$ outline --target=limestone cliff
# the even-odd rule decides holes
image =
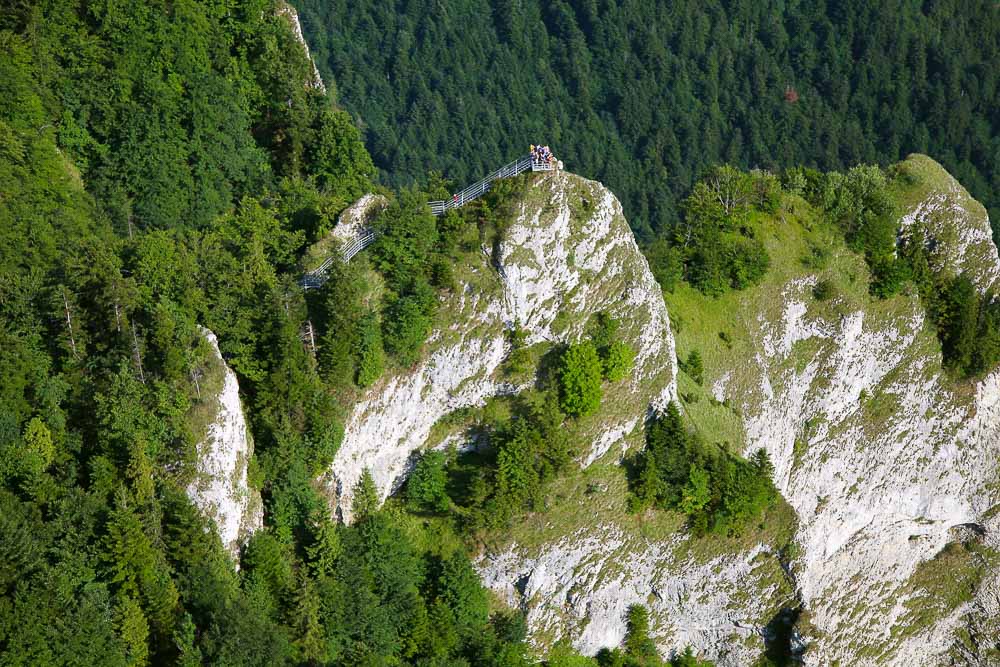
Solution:
[[[204,434],[197,446],[196,475],[186,491],[194,504],[214,523],[223,544],[234,557],[251,534],[262,527],[263,514],[260,493],[248,484],[248,464],[253,452],[253,443],[244,415],[239,395],[239,385],[235,374],[225,363],[220,354],[216,337],[210,330],[202,329],[203,333],[214,354],[210,370],[202,384],[202,396],[192,410],[195,421],[204,427]]]
[[[612,471],[594,470],[611,500],[566,491],[564,505],[518,529],[507,543],[487,552],[479,562],[483,578],[507,600],[527,611],[534,641],[541,647],[566,634],[586,653],[624,637],[624,611],[633,602],[649,606],[660,648],[667,654],[689,644],[724,665],[748,665],[761,653],[782,610],[800,610],[797,647],[808,665],[1000,664],[995,621],[1000,601],[997,572],[997,461],[1000,454],[1000,370],[969,384],[943,374],[939,345],[918,298],[912,292],[883,302],[868,296],[865,262],[833,237],[821,237],[801,204],[791,199],[766,240],[774,262],[762,286],[713,301],[682,287],[668,299],[679,328],[678,351],[699,349],[706,361],[706,392],[681,373],[679,388],[689,420],[696,429],[736,444],[746,454],[765,447],[775,464],[775,482],[795,513],[795,544],[783,546],[771,516],[750,542],[691,542],[681,532],[654,538],[662,530],[621,514],[624,491]],[[942,168],[926,157],[915,156],[899,166],[900,225],[904,232],[916,222],[924,226],[932,243],[936,267],[954,274],[968,272],[983,291],[996,280],[1000,267],[985,212]],[[803,260],[817,244],[831,251],[825,266],[811,270]],[[820,280],[833,286],[833,298],[818,299],[813,289]]]
[[[536,177],[516,202],[514,221],[502,243],[462,272],[461,288],[443,300],[440,319],[421,364],[381,380],[355,406],[327,481],[340,511],[349,519],[350,489],[365,466],[372,469],[383,498],[401,483],[413,451],[441,442],[435,425],[454,410],[521,387],[498,371],[508,351],[504,330],[516,321],[528,329],[530,342],[574,340],[594,311],[607,310],[624,322],[623,332],[641,354],[627,391],[614,393],[587,429],[580,470],[554,482],[547,510],[530,515],[507,533],[491,537],[476,563],[482,578],[503,600],[526,611],[532,644],[542,649],[563,636],[588,654],[622,641],[627,606],[640,602],[650,609],[654,637],[664,655],[690,646],[722,665],[752,665],[778,636],[781,623],[796,619],[793,646],[807,665],[998,664],[996,613],[1000,606],[997,470],[1000,447],[1000,370],[972,382],[951,379],[942,370],[940,345],[915,292],[880,301],[869,295],[867,265],[805,202],[791,194],[763,235],[773,262],[762,284],[712,300],[683,285],[664,301],[637,249],[614,197],[600,185],[563,173]],[[679,515],[663,511],[636,516],[625,513],[627,490],[620,459],[623,448],[638,444],[646,409],[677,395],[692,428],[743,453],[765,448],[775,464],[775,481],[785,500],[740,538],[690,538]],[[898,167],[894,187],[903,235],[920,223],[932,242],[934,267],[954,274],[966,272],[984,292],[1000,274],[985,212],[933,161],[916,155]],[[680,357],[697,348],[706,362],[704,387],[676,370],[674,333]]]
[[[458,269],[458,287],[442,300],[436,328],[430,336],[425,356],[414,368],[384,378],[355,405],[346,424],[345,435],[327,479],[337,512],[349,521],[351,491],[365,467],[370,469],[383,499],[402,482],[411,453],[427,445],[434,424],[461,407],[480,405],[491,396],[518,391],[522,385],[505,378],[499,369],[509,352],[507,331],[517,323],[527,331],[527,345],[578,340],[591,314],[605,311],[622,322],[619,335],[637,350],[636,369],[625,385],[606,398],[600,414],[585,423],[586,442],[580,460],[584,465],[624,442],[642,422],[650,405],[661,406],[674,395],[675,363],[673,339],[661,294],[624,218],[618,200],[601,185],[564,172],[532,176],[527,189],[514,204],[513,221],[500,244],[473,256],[469,265]]]
[[[935,570],[968,567],[968,562],[937,563],[948,544],[997,540],[987,520],[999,501],[996,464],[1000,450],[1000,370],[972,383],[957,382],[943,374],[939,344],[918,299],[913,294],[882,302],[853,296],[846,287],[832,303],[819,303],[811,292],[815,281],[835,276],[808,274],[781,283],[780,317],[747,314],[753,373],[736,364],[719,378],[717,392],[745,413],[746,451],[766,447],[775,463],[777,484],[800,518],[797,539],[802,553],[792,570],[815,631],[806,664],[935,664],[947,652],[957,629],[975,610],[964,593],[949,590],[942,578],[958,575]],[[926,226],[935,249],[933,261],[952,274],[967,272],[984,291],[996,280],[1000,267],[985,212],[936,162],[914,155],[899,167],[906,174],[900,195],[903,229],[917,222]],[[995,552],[988,549],[968,556],[991,562]],[[979,584],[971,579],[959,585],[975,589]]]

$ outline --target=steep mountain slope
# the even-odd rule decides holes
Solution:
[[[737,317],[710,324],[729,327],[744,344],[736,351],[718,350],[709,366],[715,399],[727,401],[744,414],[745,451],[766,447],[775,465],[775,481],[798,515],[801,556],[791,568],[814,630],[810,660],[820,665],[837,659],[858,664],[902,664],[914,660],[926,665],[945,648],[965,610],[962,595],[921,595],[919,578],[950,576],[934,570],[936,557],[947,544],[969,538],[960,529],[967,524],[979,524],[999,500],[995,484],[1000,420],[1000,372],[973,383],[959,385],[942,372],[939,346],[918,299],[912,294],[878,302],[858,291],[852,280],[865,284],[862,265],[839,250],[825,270],[777,273],[759,291],[734,307]],[[913,185],[900,191],[903,226],[922,219],[937,246],[936,260],[944,267],[970,272],[984,291],[996,279],[998,262],[984,211],[937,165],[925,157],[913,157],[901,167]],[[821,302],[812,291],[820,279],[836,285],[834,298]]]
[[[935,664],[951,656],[975,665],[996,660],[991,611],[997,607],[997,461],[1000,445],[1000,370],[966,383],[943,372],[940,345],[914,290],[883,301],[869,295],[866,263],[814,209],[796,195],[786,194],[779,212],[763,228],[772,265],[760,286],[711,299],[684,285],[667,297],[673,330],[667,325],[663,302],[629,236],[612,195],[598,185],[564,173],[537,180],[517,204],[517,218],[495,257],[500,280],[485,257],[462,278],[463,289],[446,300],[426,358],[416,369],[383,380],[356,406],[329,478],[343,513],[349,517],[349,489],[363,467],[371,467],[383,497],[402,482],[413,450],[468,439],[446,419],[454,410],[524,386],[503,379],[504,325],[517,320],[527,328],[531,342],[574,339],[591,313],[607,309],[621,319],[640,352],[639,369],[627,393],[611,397],[595,420],[580,426],[582,469],[555,482],[543,511],[530,515],[508,532],[488,536],[477,566],[484,581],[510,604],[526,610],[533,643],[541,649],[566,636],[584,653],[621,642],[627,606],[640,602],[649,608],[658,645],[667,655],[689,644],[724,665],[749,665],[765,651],[802,651],[806,664]],[[674,395],[673,334],[680,358],[697,348],[706,362],[704,387],[679,372],[676,390],[692,429],[745,455],[764,447],[775,464],[775,482],[787,501],[738,538],[690,538],[679,515],[666,511],[629,516],[620,440],[637,445],[637,426],[646,409]],[[937,163],[914,155],[896,169],[893,185],[903,234],[919,222],[928,234],[934,266],[948,273],[967,272],[985,292],[1000,272],[985,212]],[[789,647],[786,626],[794,621],[798,639]]]
[[[666,311],[657,285],[635,243],[616,198],[601,185],[564,172],[533,176],[526,191],[513,205],[515,213],[501,243],[471,255],[470,265],[459,268],[458,286],[443,302],[423,360],[410,371],[384,378],[355,405],[347,423],[344,438],[327,479],[338,512],[349,520],[351,492],[363,469],[370,468],[383,499],[402,482],[411,453],[427,444],[462,441],[462,432],[444,433],[443,423],[435,432],[437,443],[427,443],[435,425],[459,408],[481,405],[491,396],[513,393],[530,384],[533,379],[509,377],[500,369],[509,351],[509,330],[518,325],[526,331],[526,345],[539,348],[580,338],[591,315],[604,311],[622,322],[619,334],[637,353],[635,370],[624,386],[608,394],[599,413],[577,423],[578,458],[586,465],[627,439],[637,430],[651,406],[662,406],[675,395],[675,354]]]
[[[997,371],[972,384],[957,383],[942,373],[939,343],[914,293],[879,302],[868,295],[865,263],[812,218],[808,206],[792,197],[769,229],[768,248],[774,261],[763,285],[711,301],[684,286],[668,299],[677,328],[680,357],[697,348],[706,360],[706,393],[682,373],[678,388],[693,427],[718,439],[728,438],[746,454],[764,446],[775,465],[775,481],[797,515],[796,547],[785,551],[791,560],[790,574],[803,610],[798,627],[808,645],[807,664],[932,664],[947,652],[963,623],[980,629],[995,601],[995,584],[980,585],[996,563],[993,516],[998,500],[996,467],[1000,421]],[[512,600],[526,607],[541,638],[568,634],[587,651],[623,633],[623,595],[650,605],[663,648],[676,649],[691,641],[725,664],[748,664],[741,635],[759,650],[767,606],[796,605],[786,589],[744,575],[756,553],[716,544],[710,584],[694,577],[695,563],[662,557],[664,545],[641,540],[620,552],[620,529],[593,529],[574,526],[571,531],[547,534],[540,547],[514,542],[481,562],[486,580]],[[975,274],[982,289],[992,282],[998,263],[985,213],[941,168],[927,158],[913,157],[901,168],[912,180],[898,192],[904,221],[922,217],[937,243],[938,261]],[[823,269],[808,268],[803,262],[817,245],[832,250]],[[819,300],[814,288],[820,280],[833,284],[834,297]],[[558,509],[535,525],[560,524]],[[985,641],[972,651],[980,661],[991,646]],[[745,598],[733,599],[733,581],[738,581]],[[663,595],[672,588],[688,594]]]

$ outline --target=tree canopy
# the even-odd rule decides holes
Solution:
[[[1000,18],[991,0],[944,0],[923,3],[862,0],[822,3],[692,1],[496,0],[408,0],[404,2],[300,0],[304,28],[324,74],[336,80],[344,105],[366,124],[365,141],[378,168],[395,184],[411,183],[429,167],[467,183],[524,151],[533,142],[548,143],[572,170],[604,182],[621,197],[630,223],[646,243],[681,221],[681,204],[703,173],[719,163],[779,170],[798,165],[841,171],[860,163],[891,164],[913,152],[927,153],[942,163],[989,209],[994,225],[1000,225]]]

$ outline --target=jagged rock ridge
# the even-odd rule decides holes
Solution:
[[[618,200],[603,186],[564,172],[533,176],[525,195],[515,203],[516,213],[504,239],[494,254],[484,247],[483,255],[472,258],[456,291],[443,298],[438,324],[429,339],[425,356],[414,369],[385,377],[355,405],[347,422],[344,439],[326,479],[336,512],[349,521],[351,491],[365,467],[370,469],[383,499],[402,482],[412,453],[424,446],[434,424],[457,408],[482,404],[488,397],[520,390],[498,372],[509,351],[506,331],[517,322],[527,331],[528,344],[578,340],[590,316],[602,310],[623,322],[619,333],[637,352],[635,373],[606,400],[600,417],[595,419],[580,461],[586,464],[620,443],[642,422],[650,405],[662,406],[674,395],[675,355],[666,310],[658,287],[623,217]]]
[[[717,401],[732,406],[741,418],[745,454],[765,447],[774,462],[776,483],[798,517],[797,551],[785,586],[766,566],[776,556],[767,545],[737,548],[704,561],[684,556],[682,536],[659,541],[647,539],[625,517],[606,523],[614,508],[595,507],[590,525],[567,532],[547,531],[543,540],[521,535],[504,549],[487,553],[479,563],[484,579],[509,602],[526,608],[534,640],[541,646],[569,634],[577,648],[589,652],[622,639],[624,610],[634,602],[649,606],[659,647],[667,654],[689,643],[722,665],[751,665],[763,648],[764,626],[777,609],[803,605],[804,664],[900,665],[913,664],[1000,664],[994,610],[1000,607],[996,554],[998,494],[996,461],[1000,458],[1000,370],[970,385],[955,382],[942,373],[940,347],[915,294],[880,302],[845,281],[844,293],[823,304],[812,295],[817,281],[830,275],[804,269],[796,257],[791,269],[758,289],[734,297],[724,327],[743,330],[744,344],[709,367],[705,377]],[[900,166],[913,172],[914,186],[902,195],[901,228],[922,224],[935,243],[934,265],[953,274],[967,272],[983,292],[995,282],[1000,266],[984,210],[930,158],[916,155]],[[863,260],[845,250],[837,269],[864,276]],[[973,545],[965,560],[955,559],[964,544]],[[554,524],[564,519],[557,511],[547,521]]]

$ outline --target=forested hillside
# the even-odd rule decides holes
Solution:
[[[335,80],[343,104],[364,127],[365,139],[376,165],[397,185],[422,177],[428,165],[462,184],[526,149],[529,142],[546,142],[577,172],[603,181],[621,197],[632,226],[647,242],[655,233],[668,234],[679,218],[679,202],[706,168],[725,161],[741,167],[782,168],[797,165],[839,170],[862,162],[888,164],[916,151],[935,157],[989,208],[995,229],[1000,222],[1000,9],[990,0],[787,2],[537,0],[399,0],[298,0],[303,25],[324,76]]]
[[[374,515],[351,529],[336,529],[309,481],[330,459],[339,441],[336,400],[299,337],[307,309],[290,268],[306,243],[324,233],[345,203],[370,187],[371,163],[350,120],[309,84],[311,67],[276,2],[208,2],[90,3],[56,0],[5,7],[0,17],[0,426],[0,662],[7,665],[284,664],[355,664],[463,655],[476,662],[523,663],[525,650],[516,617],[499,615],[490,623],[486,594],[457,542],[418,543],[420,532],[387,515]],[[250,480],[265,496],[265,526],[244,549],[238,574],[214,531],[185,494],[200,431],[192,421],[213,365],[199,325],[211,327],[239,379],[257,449]]]
[[[428,165],[461,182],[541,141],[624,194],[653,266],[643,261],[614,203],[626,250],[668,324],[659,286],[710,302],[735,290],[764,289],[785,213],[799,210],[866,267],[853,289],[887,300],[915,289],[934,323],[952,383],[978,378],[1000,361],[1000,302],[942,267],[921,226],[897,244],[894,197],[920,180],[900,168],[744,170],[713,163],[840,166],[923,148],[939,156],[981,195],[997,172],[996,10],[952,5],[788,10],[772,23],[773,8],[672,7],[545,4],[309,3],[309,20],[332,93],[319,90],[283,0],[42,0],[5,4],[0,13],[0,665],[417,665],[704,666],[695,646],[663,662],[642,604],[618,615],[625,641],[590,658],[559,642],[543,657],[529,643],[525,614],[488,594],[471,560],[493,538],[546,509],[555,486],[575,474],[580,435],[635,377],[639,347],[604,309],[580,320],[574,338],[531,345],[522,322],[502,322],[500,373],[521,392],[451,416],[487,444],[471,452],[437,451],[406,459],[412,475],[385,504],[367,468],[353,489],[352,526],[336,522],[324,480],[341,445],[350,412],[373,386],[389,384],[417,368],[440,331],[455,331],[448,299],[467,301],[470,271],[495,289],[512,208],[534,185],[583,180],[560,172],[506,178],[473,204],[435,218],[425,203],[452,190]],[[715,433],[693,433],[676,405],[644,426],[648,451],[613,469],[621,496],[616,510],[638,524],[665,518],[685,540],[755,539],[764,512],[783,510],[766,451],[748,460]],[[189,492],[223,372],[254,441],[240,471],[263,505],[263,518],[233,558]],[[300,273],[338,250],[329,233],[346,207],[369,191],[385,206],[370,221],[378,240],[349,263],[334,262],[321,289],[302,290]],[[685,351],[684,377],[699,386],[714,370],[707,345]],[[615,200],[574,190],[572,216],[599,218]],[[811,241],[803,266],[824,267],[826,252]],[[632,435],[641,441],[646,407],[636,401]],[[816,284],[816,301],[829,301],[836,286]]]
[[[3,7],[0,23],[0,663],[7,665],[531,664],[522,616],[493,606],[469,559],[466,540],[449,521],[428,522],[396,505],[380,512],[369,476],[358,485],[354,526],[336,525],[315,482],[340,445],[344,408],[386,369],[407,365],[419,356],[440,291],[448,288],[458,231],[477,229],[453,214],[438,224],[424,205],[428,192],[391,193],[373,261],[339,265],[326,287],[308,297],[296,283],[306,246],[324,238],[345,206],[373,186],[374,169],[356,128],[330,97],[313,86],[312,69],[282,2],[91,2],[49,0]],[[256,450],[245,466],[249,484],[264,500],[264,521],[233,561],[188,492],[221,369],[202,326],[216,333],[224,360],[233,370]],[[601,664],[659,664],[645,626],[637,623],[629,632],[638,649],[610,652]],[[563,646],[553,664],[592,664]],[[376,296],[367,293],[369,276],[385,288]],[[688,654],[673,664],[701,664]]]

